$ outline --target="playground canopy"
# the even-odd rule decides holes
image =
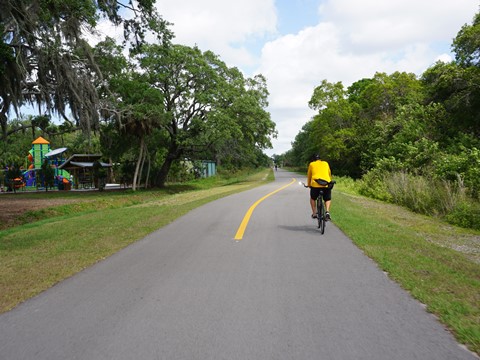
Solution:
[[[100,154],[75,154],[68,158],[61,166],[60,164],[59,169],[73,170],[92,168],[95,161],[97,161],[103,156]],[[111,167],[111,164],[100,162],[102,167]]]
[[[49,152],[45,154],[44,153],[44,157],[52,157],[63,153],[68,149],[65,147],[57,149],[56,149]]]

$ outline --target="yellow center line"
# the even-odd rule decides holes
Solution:
[[[293,178],[291,182],[288,184],[264,196],[253,204],[246,213],[238,229],[234,238],[234,240],[238,240],[236,241],[242,240],[245,231],[251,216],[253,212],[257,205],[270,196],[286,188],[296,182],[296,178]]]

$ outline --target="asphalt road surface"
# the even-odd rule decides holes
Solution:
[[[430,359],[435,360],[478,359],[475,355],[461,347],[436,319],[391,280],[340,231],[329,222],[324,236],[320,234],[310,216],[308,190],[299,185],[293,174],[279,170],[273,183],[215,201],[199,208],[111,257],[57,285],[0,317],[0,360],[135,359],[240,360],[257,359],[393,360]],[[245,214],[257,202],[240,241],[234,239]],[[335,204],[333,199],[332,216],[335,220]]]

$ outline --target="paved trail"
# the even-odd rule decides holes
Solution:
[[[102,262],[57,285],[0,317],[0,359],[5,360],[125,359],[246,360],[287,359],[364,360],[472,360],[478,357],[460,347],[449,333],[416,301],[394,283],[344,235],[330,222],[322,237],[309,217],[308,191],[295,182],[257,204],[240,242],[233,239],[246,212],[257,200],[290,183],[295,175],[279,170],[273,183],[207,204]]]

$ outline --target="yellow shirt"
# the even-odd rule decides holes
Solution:
[[[327,186],[322,186],[317,183],[314,179],[321,179],[325,180],[329,182],[331,181],[331,171],[328,162],[319,160],[317,160],[310,163],[308,168],[307,179],[307,185],[313,187],[317,187],[321,188]]]

